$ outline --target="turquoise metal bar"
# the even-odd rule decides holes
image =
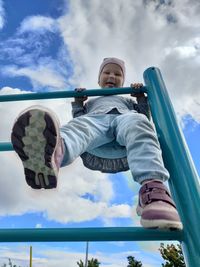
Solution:
[[[65,228],[27,229],[0,229],[0,242],[60,242],[93,241],[144,241],[167,240],[174,240],[181,241],[183,238],[183,231],[152,230],[154,229],[148,230],[141,227],[103,227],[101,228]]]
[[[0,142],[0,152],[5,151],[12,151],[13,149],[13,147],[11,143],[9,142]]]
[[[8,95],[0,95],[0,102],[15,101],[31,100],[48,99],[65,98],[69,98],[83,96],[97,96],[110,95],[129,94],[134,92],[136,93],[145,92],[146,88],[143,86],[142,88],[138,89],[134,89],[130,87],[117,88],[101,89],[95,89],[85,90],[84,92],[66,91],[58,91],[50,92],[34,93],[18,94]]]
[[[199,266],[200,262],[200,207],[199,209],[200,201],[200,190],[199,177],[195,169],[192,159],[181,130],[178,125],[174,110],[169,97],[159,69],[152,67],[144,71],[144,78],[147,88],[147,92],[153,118],[156,128],[162,150],[164,162],[167,169],[169,170],[171,178],[169,182],[170,188],[182,221],[184,228],[184,238],[182,244],[183,250],[187,265],[189,267]]]

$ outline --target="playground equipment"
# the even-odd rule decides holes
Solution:
[[[139,91],[135,90],[134,92],[143,92],[147,93],[152,114],[162,151],[164,163],[170,174],[169,187],[178,210],[183,224],[183,230],[179,231],[144,229],[140,227],[116,227],[94,228],[76,228],[36,229],[0,229],[0,242],[21,242],[30,241],[34,242],[39,241],[106,241],[139,241],[162,240],[176,240],[181,243],[187,267],[196,267],[200,266],[200,229],[199,225],[200,219],[200,211],[199,207],[200,201],[200,189],[199,178],[194,165],[182,133],[178,125],[174,111],[159,69],[154,67],[150,67],[144,73],[144,77],[145,85]],[[0,96],[0,102],[57,98],[66,98],[85,95],[90,96],[94,96],[118,94],[130,94],[134,88],[119,88],[95,90],[87,90],[83,92],[69,92],[65,91],[61,92],[36,93],[17,95],[4,95]],[[13,150],[11,143],[7,142],[0,142],[0,151],[6,151]]]
[[[32,246],[30,246],[30,256],[29,267],[32,267]]]

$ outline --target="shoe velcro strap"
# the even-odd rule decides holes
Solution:
[[[155,192],[157,191],[150,191],[152,192],[148,192],[144,193],[141,197],[142,203],[144,205],[149,204],[156,201],[162,201],[167,203],[170,204],[176,208],[175,204],[171,197],[169,195],[162,191],[158,192],[160,191]]]
[[[167,188],[162,182],[152,181],[153,182],[149,182],[143,185],[140,190],[140,194],[143,194],[147,192],[151,192],[152,190],[154,191],[156,189],[164,190],[167,194],[168,195],[170,196],[170,194]]]

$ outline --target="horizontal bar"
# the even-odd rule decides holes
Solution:
[[[183,238],[183,231],[157,230],[159,229],[145,229],[141,227],[104,227],[100,228],[51,228],[29,229],[0,229],[0,242],[49,242],[62,242],[67,241],[71,242],[92,241],[139,241],[172,240],[176,240],[181,241]]]
[[[3,151],[12,151],[13,149],[12,143],[8,142],[0,142],[0,152]]]
[[[84,92],[66,91],[43,92],[37,93],[33,92],[33,93],[18,94],[6,95],[0,95],[0,102],[15,101],[33,100],[46,99],[67,98],[77,97],[84,96],[94,96],[113,95],[124,94],[137,93],[146,92],[146,88],[144,85],[143,87],[139,89],[135,89],[130,87],[126,87],[101,89],[95,89],[85,90]]]

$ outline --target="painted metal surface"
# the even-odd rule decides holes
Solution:
[[[170,189],[177,206],[184,228],[184,238],[182,244],[184,254],[188,267],[200,266],[200,186],[200,180],[196,170],[182,132],[178,124],[174,110],[165,85],[159,68],[151,67],[144,72],[144,78],[153,119],[154,121],[162,150],[165,165],[169,172],[171,177],[169,181]]]
[[[129,94],[135,92],[135,93],[139,92],[143,92],[145,91],[145,87],[144,86],[140,89],[135,89],[128,87],[119,88],[99,89],[95,89],[85,90],[84,92],[66,91],[43,92],[39,93],[33,93],[5,95],[0,95],[0,102],[17,101],[34,100],[47,99],[68,98],[83,96],[99,96],[110,95]]]
[[[29,241],[34,242],[59,242],[92,241],[144,241],[167,240],[177,240],[181,241],[183,238],[183,231],[177,231],[145,229],[141,227],[100,227],[98,228],[52,228],[24,229],[0,229],[0,242],[25,242]]]

